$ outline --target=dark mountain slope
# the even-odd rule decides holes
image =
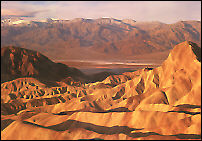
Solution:
[[[71,77],[76,80],[80,80],[80,78],[82,78],[86,77],[82,72],[75,68],[71,68],[61,63],[55,63],[45,56],[38,52],[18,47],[8,46],[10,47],[7,47],[1,48],[1,74],[2,74],[1,78],[1,82],[3,82],[14,79],[20,77],[31,77],[38,78],[42,80],[51,81],[60,81],[65,78],[67,77]]]

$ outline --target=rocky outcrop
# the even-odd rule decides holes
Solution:
[[[146,68],[133,72],[128,72],[121,75],[113,75],[100,82],[89,83],[81,86],[70,85],[61,82],[59,87],[47,87],[42,83],[35,80],[36,79],[21,78],[1,84],[2,114],[2,121],[9,121],[8,124],[3,124],[2,139],[76,139],[114,139],[118,140],[123,139],[179,139],[201,139],[201,58],[200,49],[196,44],[186,41],[175,46],[161,66],[153,69]],[[19,97],[20,94],[38,96],[38,98]],[[28,136],[28,132],[32,131],[34,134]]]

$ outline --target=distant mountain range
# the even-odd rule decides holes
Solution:
[[[137,22],[137,21],[128,19],[122,20],[111,18],[89,19],[78,18],[71,20],[65,20],[49,19],[42,21],[28,21],[20,19],[14,21],[6,19],[2,19],[1,29],[1,47],[9,45],[18,46],[42,52],[45,55],[54,60],[70,60],[79,59],[86,60],[93,59],[91,60],[121,59],[119,60],[128,59],[143,59],[147,56],[147,59],[165,59],[172,47],[186,40],[190,40],[196,43],[200,46],[201,42],[201,21],[182,21],[172,24],[167,24],[159,22]],[[147,54],[154,54],[150,56]]]

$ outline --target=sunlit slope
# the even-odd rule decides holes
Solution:
[[[174,47],[167,58],[160,67],[152,69],[146,68],[133,72],[128,72],[121,75],[113,75],[100,82],[91,83],[79,86],[69,85],[62,83],[57,87],[46,87],[46,85],[32,78],[21,78],[1,84],[2,101],[1,105],[2,109],[2,139],[94,139],[136,139],[201,139],[201,49],[195,44],[186,40]]]
[[[41,52],[52,59],[61,60],[75,59],[76,60],[93,60],[97,59],[100,60],[119,59],[123,60],[128,59],[145,59],[144,57],[151,60],[165,59],[167,56],[166,52],[176,45],[187,40],[193,41],[200,46],[201,40],[201,21],[181,21],[171,24],[167,24],[159,22],[138,22],[126,23],[120,20],[109,18],[101,18],[99,19],[94,19],[90,20],[84,19],[77,19],[61,23],[38,23],[34,22],[29,25],[21,26],[2,26],[1,35],[1,47],[12,45],[24,47]],[[155,55],[149,55],[151,54],[157,54]]]

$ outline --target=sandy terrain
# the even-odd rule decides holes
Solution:
[[[1,118],[2,122],[1,127],[1,139],[6,140],[67,140],[69,139],[74,140],[83,139],[136,140],[138,139],[143,140],[147,139],[162,140],[172,139],[176,140],[183,139],[201,139],[201,49],[191,42],[186,41],[179,44],[173,48],[168,57],[159,67],[153,68],[145,68],[132,72],[128,72],[118,75],[112,75],[100,82],[84,84],[77,86],[59,82],[57,87],[48,87],[44,84],[35,78],[19,78],[1,84]]]

